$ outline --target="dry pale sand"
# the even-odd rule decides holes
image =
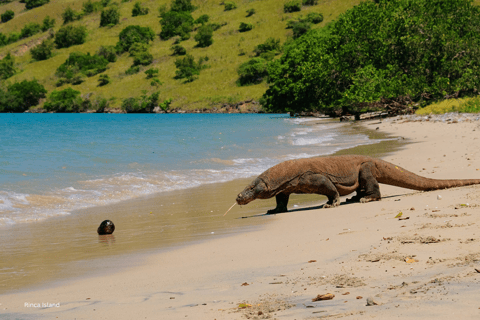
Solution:
[[[249,232],[217,238],[139,258],[138,265],[115,272],[61,282],[37,289],[0,296],[0,318],[97,319],[305,319],[325,318],[376,319],[480,319],[480,229],[480,185],[429,192],[419,192],[382,185],[383,201],[364,204],[344,204],[334,209],[296,208],[287,213],[254,219],[268,219],[272,221]],[[412,144],[384,159],[426,177],[435,178],[480,178],[480,122],[456,123],[408,122],[396,120],[365,122],[366,126],[411,140]],[[311,302],[318,294],[335,294],[332,300]],[[53,303],[58,305],[42,308],[41,303]],[[367,306],[367,299],[374,305]],[[232,219],[230,213],[224,219]],[[395,217],[400,213],[403,220]]]

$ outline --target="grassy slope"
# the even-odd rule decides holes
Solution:
[[[140,96],[143,89],[149,92],[161,90],[161,99],[173,98],[172,107],[186,109],[209,108],[216,103],[235,102],[250,99],[259,99],[267,87],[266,83],[239,88],[236,84],[238,66],[249,59],[254,47],[270,37],[280,38],[283,43],[292,30],[285,28],[288,20],[312,12],[321,12],[324,16],[324,22],[313,27],[321,27],[348,9],[359,3],[359,0],[320,0],[318,5],[310,7],[303,7],[301,12],[287,14],[283,12],[284,1],[274,0],[236,0],[237,10],[225,11],[219,0],[195,0],[191,2],[199,8],[191,14],[196,18],[203,14],[209,14],[211,22],[228,23],[214,33],[214,42],[209,48],[195,48],[194,31],[191,39],[181,43],[194,57],[208,56],[210,68],[202,71],[199,78],[191,83],[185,83],[181,80],[174,79],[176,69],[174,63],[176,57],[170,56],[173,40],[161,41],[157,35],[151,49],[155,62],[135,75],[127,76],[123,73],[132,65],[133,59],[124,53],[115,63],[109,64],[109,69],[104,73],[110,75],[111,83],[103,87],[97,87],[99,75],[87,79],[83,84],[72,87],[84,94],[91,93],[102,95],[107,98],[115,98],[113,105],[119,107],[123,98]],[[158,7],[163,4],[170,5],[170,0],[143,0],[142,5],[151,9],[147,16],[131,17],[131,11],[135,1],[120,3],[121,19],[120,24],[111,28],[99,28],[100,13],[95,13],[73,23],[86,26],[89,34],[85,44],[55,51],[54,57],[46,61],[35,62],[28,51],[21,56],[16,57],[17,66],[20,72],[8,80],[12,82],[35,78],[41,82],[49,92],[55,89],[55,72],[58,66],[63,63],[71,52],[78,51],[95,53],[101,45],[114,45],[118,40],[118,35],[126,26],[136,24],[150,27],[158,34],[161,30],[158,14]],[[9,9],[15,12],[15,19],[0,25],[0,32],[7,33],[14,31],[19,32],[26,22],[41,22],[45,16],[49,15],[57,20],[56,32],[62,24],[61,14],[69,4],[74,10],[80,10],[85,0],[51,0],[49,4],[28,11],[24,11],[24,5],[17,1],[0,7],[0,14]],[[45,36],[44,32],[0,49],[0,55],[4,55],[9,51],[15,52],[23,45]],[[160,69],[159,78],[164,84],[158,88],[151,86],[143,71],[152,67]],[[237,32],[240,22],[252,22],[255,27],[252,31],[244,33]],[[246,18],[246,9],[254,8],[256,12],[253,16]],[[239,56],[241,50],[245,51],[247,55]],[[68,86],[64,86],[57,89],[63,89]]]

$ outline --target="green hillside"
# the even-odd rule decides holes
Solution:
[[[160,102],[171,97],[172,101],[171,107],[187,110],[209,108],[225,103],[234,103],[251,99],[258,100],[266,90],[268,86],[265,81],[257,85],[237,86],[238,75],[237,70],[240,65],[253,57],[253,51],[255,47],[271,37],[280,39],[282,45],[292,34],[292,29],[287,29],[287,22],[313,12],[321,13],[324,18],[323,22],[312,26],[318,29],[361,1],[356,0],[320,1],[314,6],[303,6],[300,12],[284,13],[284,1],[272,0],[236,0],[236,9],[225,11],[225,7],[219,0],[191,0],[196,9],[192,13],[194,20],[206,13],[210,18],[209,23],[226,24],[213,33],[213,44],[205,48],[199,48],[194,38],[196,31],[192,31],[190,39],[179,43],[196,59],[208,56],[207,67],[201,71],[198,79],[188,83],[183,79],[175,79],[175,61],[178,57],[171,54],[175,39],[161,40],[159,36],[161,30],[159,11],[159,7],[163,5],[170,6],[171,0],[140,0],[142,7],[150,9],[147,15],[132,17],[132,9],[136,1],[117,1],[120,12],[120,24],[110,27],[100,27],[100,11],[84,16],[81,20],[67,23],[74,26],[80,25],[86,27],[88,34],[85,44],[55,50],[52,58],[42,61],[35,61],[30,54],[30,48],[38,44],[49,35],[48,31],[23,39],[0,48],[0,57],[4,57],[9,51],[15,58],[15,65],[19,72],[6,81],[12,83],[35,78],[48,90],[49,94],[54,90],[60,90],[71,87],[84,95],[91,94],[111,99],[111,106],[120,107],[123,99],[141,96],[144,89],[149,94],[160,90]],[[57,77],[55,73],[57,69],[69,56],[71,52],[95,53],[103,45],[116,45],[121,31],[129,25],[138,25],[152,28],[156,35],[149,52],[154,56],[153,64],[142,67],[139,73],[127,76],[124,72],[132,66],[133,59],[128,53],[124,53],[114,62],[109,64],[105,72],[86,78],[84,82],[78,85],[64,85],[56,88]],[[85,0],[51,0],[48,4],[25,11],[25,3],[21,3],[17,0],[0,6],[0,14],[10,9],[16,14],[12,20],[0,24],[0,33],[7,34],[14,32],[20,32],[26,23],[35,22],[40,24],[47,15],[57,20],[53,31],[58,31],[63,23],[62,14],[68,6],[79,13]],[[161,85],[157,87],[151,85],[151,79],[147,79],[144,71],[151,68],[158,68]],[[240,22],[252,23],[255,27],[249,32],[238,32]],[[98,79],[103,74],[109,75],[110,83],[104,86],[98,86]],[[255,13],[248,17],[246,10],[254,9]]]

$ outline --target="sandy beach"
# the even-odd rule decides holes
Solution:
[[[115,267],[117,257],[99,267],[100,271],[77,278],[52,282],[37,288],[0,295],[0,318],[5,319],[277,319],[315,319],[320,318],[375,319],[476,319],[480,318],[480,303],[477,298],[480,287],[480,185],[427,192],[422,192],[381,185],[382,202],[346,204],[343,197],[340,208],[321,209],[323,202],[306,207],[289,207],[289,212],[276,215],[252,217],[263,222],[245,232],[216,236],[185,246],[180,246],[150,254],[131,255],[129,265],[120,269]],[[362,126],[411,141],[405,147],[383,159],[425,177],[443,179],[480,178],[480,122],[476,121],[413,121],[408,118],[399,118],[365,121]],[[243,214],[252,215],[265,213],[264,209],[244,211],[248,206],[243,209],[236,206],[224,219],[236,219]],[[315,297],[330,293],[333,299],[312,302]]]

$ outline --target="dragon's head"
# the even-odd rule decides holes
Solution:
[[[261,199],[265,199],[270,198],[267,186],[263,180],[257,177],[253,182],[248,185],[242,192],[238,194],[236,201],[239,205],[244,205],[258,198]]]

